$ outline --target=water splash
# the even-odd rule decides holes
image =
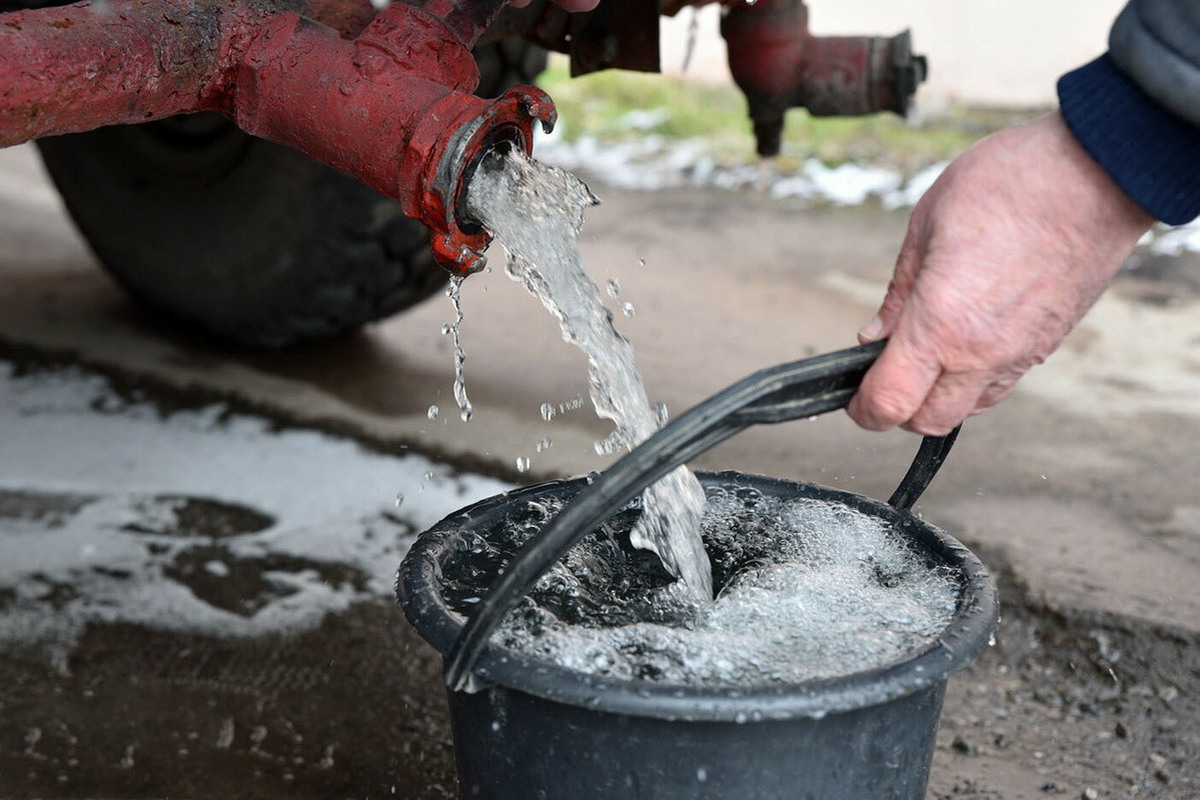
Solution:
[[[585,209],[600,202],[583,183],[563,170],[542,165],[514,150],[505,155],[493,155],[477,171],[468,190],[467,209],[503,244],[508,253],[507,273],[536,297],[559,322],[564,340],[581,348],[588,358],[589,393],[597,414],[614,422],[615,429],[604,445],[629,450],[658,430],[659,420],[651,406],[634,361],[631,343],[613,327],[613,314],[604,306],[599,287],[587,274],[577,245]],[[699,522],[704,506],[704,490],[691,472],[682,466],[647,489],[643,496],[643,513],[630,538],[636,547],[656,552],[670,571],[680,579],[678,589],[698,603],[707,604],[712,598],[711,570],[699,534]]]
[[[875,669],[908,657],[941,635],[952,620],[962,594],[961,574],[927,562],[924,554],[886,521],[833,501],[767,495],[752,487],[711,487],[701,528],[721,590],[714,603],[681,624],[675,597],[667,593],[660,568],[635,557],[622,540],[634,511],[627,509],[582,542],[538,582],[526,601],[510,610],[494,640],[500,644],[589,675],[687,685],[746,687],[792,684]],[[445,570],[444,597],[463,614],[478,592],[481,578],[506,565],[563,502],[553,498],[530,503],[529,515],[513,515],[500,530],[472,538],[470,562]]]

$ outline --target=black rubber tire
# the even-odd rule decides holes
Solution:
[[[38,141],[47,169],[76,224],[105,268],[136,298],[153,310],[229,341],[255,347],[277,347],[332,336],[395,313],[424,300],[445,284],[448,274],[432,260],[425,226],[402,215],[398,204],[292,150],[248,136],[217,115],[197,115],[141,125],[114,127]],[[517,38],[481,47],[476,53],[483,77],[478,94],[492,97],[515,83],[532,83],[546,66],[546,51]]]

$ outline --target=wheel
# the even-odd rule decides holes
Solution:
[[[121,126],[39,140],[42,158],[75,223],[106,270],[148,308],[235,343],[258,347],[275,347],[328,337],[395,313],[422,301],[443,286],[448,274],[432,260],[425,226],[403,215],[397,203],[293,150],[248,136],[217,114],[200,114],[133,126]],[[518,83],[531,83],[546,66],[546,52],[520,39],[507,39],[476,50],[482,78],[478,93],[489,98]]]

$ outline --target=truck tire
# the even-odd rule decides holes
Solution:
[[[433,295],[446,282],[447,273],[432,260],[425,226],[403,215],[397,203],[295,151],[246,135],[217,114],[199,114],[132,126],[121,126],[39,140],[43,161],[74,222],[103,266],[127,291],[150,310],[226,340],[251,347],[273,348],[332,336],[399,312]],[[546,66],[546,51],[522,40],[508,39],[476,49],[482,77],[478,94],[489,98],[518,83],[531,83]]]

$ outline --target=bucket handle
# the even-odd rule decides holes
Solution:
[[[479,687],[472,671],[487,642],[511,606],[524,596],[540,577],[577,542],[660,477],[748,427],[810,417],[846,407],[867,372],[886,344],[881,341],[763,369],[691,408],[627,454],[580,491],[544,529],[518,552],[463,628],[447,658],[445,680],[453,691],[476,691]],[[944,437],[925,436],[909,469],[888,503],[897,508],[908,511],[936,475],[958,434],[958,427]]]

